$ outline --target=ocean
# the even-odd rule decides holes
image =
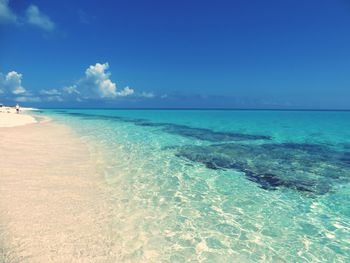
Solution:
[[[101,109],[45,109],[41,112],[55,121],[70,126],[89,146],[93,158],[100,158],[99,170],[104,176],[104,180],[113,190],[113,202],[118,213],[112,226],[123,249],[122,259],[141,262],[144,255],[151,254],[157,258],[156,262],[350,262],[350,111],[274,111],[252,110],[133,110]]]

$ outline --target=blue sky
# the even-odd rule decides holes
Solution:
[[[48,107],[209,107],[248,108],[329,108],[333,109],[350,108],[350,2],[345,0],[303,0],[199,1],[195,0],[159,1],[124,0],[76,1],[0,0],[0,102]]]

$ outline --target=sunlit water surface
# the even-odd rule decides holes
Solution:
[[[141,261],[147,258],[167,262],[350,262],[350,112],[253,111],[171,110],[64,110],[43,110],[43,113],[57,121],[69,125],[96,151],[104,151],[104,161],[100,168],[104,175],[106,182],[112,186],[115,205],[119,214],[114,221],[123,251],[122,260]]]

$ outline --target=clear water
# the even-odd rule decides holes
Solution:
[[[157,262],[350,262],[350,112],[253,111],[177,110],[43,110],[44,114],[51,116],[54,120],[70,125],[86,141],[90,142],[92,147],[107,153],[101,169],[108,184],[113,186],[115,205],[120,213],[114,222],[123,251],[122,260],[141,261],[148,257]]]

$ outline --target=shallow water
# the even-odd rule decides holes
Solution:
[[[159,110],[60,110],[42,111],[57,121],[72,126],[94,151],[99,150],[105,153],[103,163],[99,168],[104,172],[106,181],[114,188],[113,196],[118,213],[114,226],[123,249],[122,260],[141,261],[146,259],[165,262],[319,262],[347,262],[350,257],[350,112],[271,111]]]

